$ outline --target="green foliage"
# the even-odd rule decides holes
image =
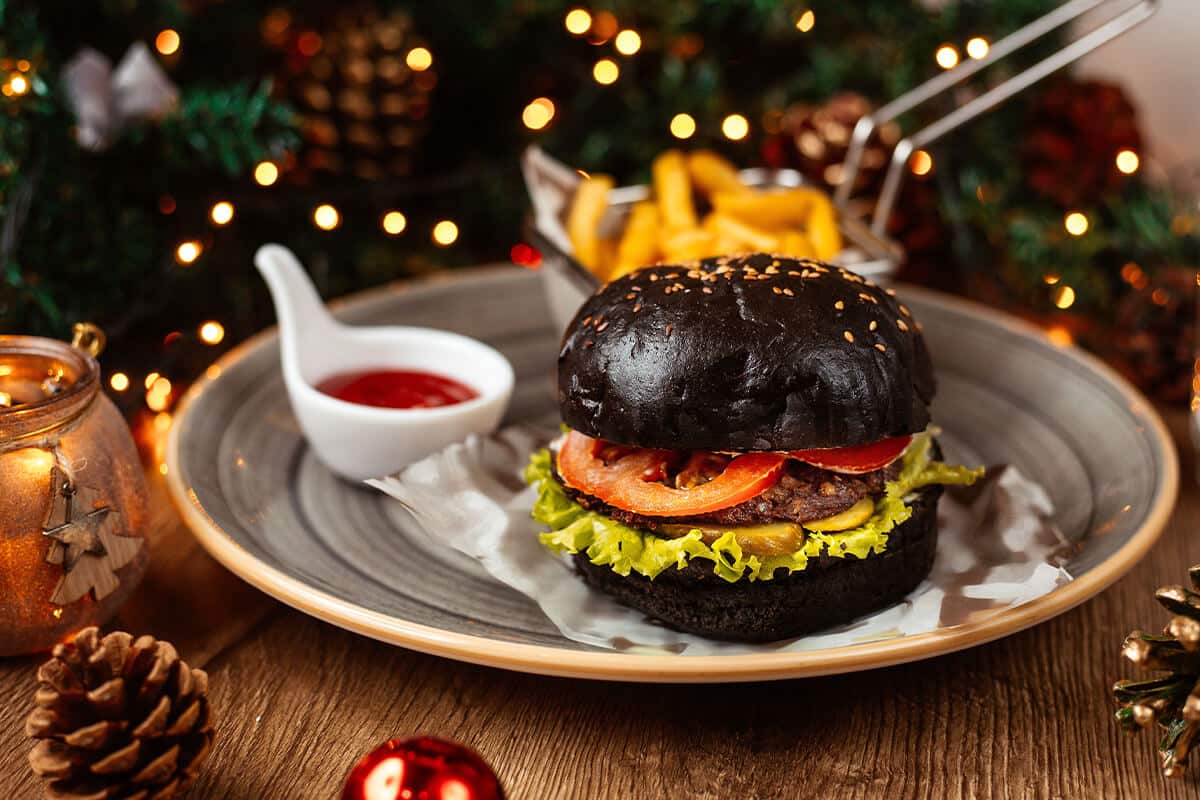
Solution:
[[[218,165],[231,177],[243,175],[262,159],[282,156],[286,151],[299,145],[294,114],[288,107],[271,100],[271,81],[264,81],[254,89],[244,82],[230,87],[202,88],[185,91],[177,112],[164,119],[159,126],[168,165],[180,169],[188,169],[198,158],[202,164]]]

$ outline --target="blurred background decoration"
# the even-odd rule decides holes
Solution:
[[[273,321],[266,294],[251,266],[252,252],[262,241],[286,241],[307,262],[326,297],[444,268],[507,260],[535,268],[540,255],[521,240],[526,201],[517,164],[521,149],[536,141],[561,160],[632,182],[646,180],[652,157],[665,147],[714,147],[741,165],[791,165],[826,187],[836,186],[853,122],[865,112],[941,71],[986,54],[991,43],[1059,4],[1054,0],[946,0],[778,3],[773,0],[611,0],[575,5],[545,0],[458,0],[350,3],[208,0],[0,1],[0,330],[63,336],[74,320],[91,319],[109,331],[108,389],[127,414],[140,413],[164,430],[181,389],[223,350]],[[1113,76],[1091,81],[1063,73],[913,159],[892,231],[910,253],[902,278],[957,291],[1032,317],[1062,343],[1075,341],[1099,350],[1144,387],[1176,400],[1189,390],[1199,237],[1194,193],[1180,196],[1146,152],[1137,108]],[[892,143],[924,117],[885,126],[867,158],[851,208],[871,208]],[[986,71],[985,87],[1056,47],[1052,36],[1015,63]]]

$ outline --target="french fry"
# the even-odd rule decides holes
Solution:
[[[817,254],[808,238],[802,231],[788,230],[780,233],[779,244],[779,251],[783,254],[797,258],[813,258]]]
[[[590,270],[599,274],[598,230],[608,206],[608,197],[613,185],[613,178],[603,175],[595,175],[579,183],[569,209],[566,224],[566,230],[571,241],[576,259]]]
[[[597,263],[594,271],[602,281],[607,282],[615,278],[616,262],[618,243],[617,239],[600,239],[597,246]]]
[[[737,243],[740,249],[746,249],[762,251],[772,251],[778,249],[779,240],[772,234],[717,211],[709,214],[705,219],[705,228],[719,238]]]
[[[729,193],[719,192],[712,195],[711,201],[715,210],[727,216],[764,229],[787,228],[797,228],[805,223],[813,207],[822,199],[827,199],[820,190],[810,187],[799,187],[777,191]]]
[[[806,233],[814,251],[816,258],[827,260],[841,252],[843,245],[841,234],[838,227],[836,210],[828,197],[821,195],[819,199],[815,200],[809,215]]]
[[[692,199],[687,169],[683,154],[677,150],[667,150],[660,154],[652,164],[653,187],[662,222],[668,230],[675,231],[697,227],[697,219]]]
[[[616,251],[615,264],[607,280],[612,280],[655,261],[659,251],[658,236],[660,225],[660,216],[657,204],[651,200],[645,200],[635,204],[630,213]]]
[[[672,262],[679,262],[708,257],[719,253],[716,236],[710,231],[702,228],[690,228],[666,235],[661,241],[662,252],[665,259]]]
[[[730,162],[711,150],[696,150],[687,155],[687,166],[692,180],[700,192],[709,195],[720,193],[733,194],[750,194],[753,190],[741,182],[736,167]]]

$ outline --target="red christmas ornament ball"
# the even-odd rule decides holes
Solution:
[[[364,756],[349,773],[342,795],[342,800],[504,800],[503,790],[495,774],[486,762],[471,750],[456,743],[432,737],[418,737],[402,740],[392,739]]]

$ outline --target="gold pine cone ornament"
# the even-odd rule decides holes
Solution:
[[[1122,656],[1144,669],[1166,673],[1146,680],[1122,680],[1113,685],[1113,696],[1121,706],[1115,715],[1117,721],[1125,730],[1136,731],[1144,728],[1159,727],[1163,733],[1158,749],[1164,775],[1174,778],[1183,774],[1191,751],[1200,734],[1200,593],[1200,564],[1189,569],[1192,590],[1182,586],[1160,587],[1155,594],[1156,600],[1174,615],[1160,636],[1134,631],[1123,641]]]
[[[55,646],[51,659],[39,668],[36,707],[27,720],[26,733],[38,741],[28,757],[33,771],[47,781],[45,796],[54,800],[163,800],[179,796],[193,783],[211,748],[214,732],[207,694],[207,674],[184,663],[172,645],[145,635],[136,639],[126,632],[114,632],[102,637],[96,627],[83,629],[71,642]]]

